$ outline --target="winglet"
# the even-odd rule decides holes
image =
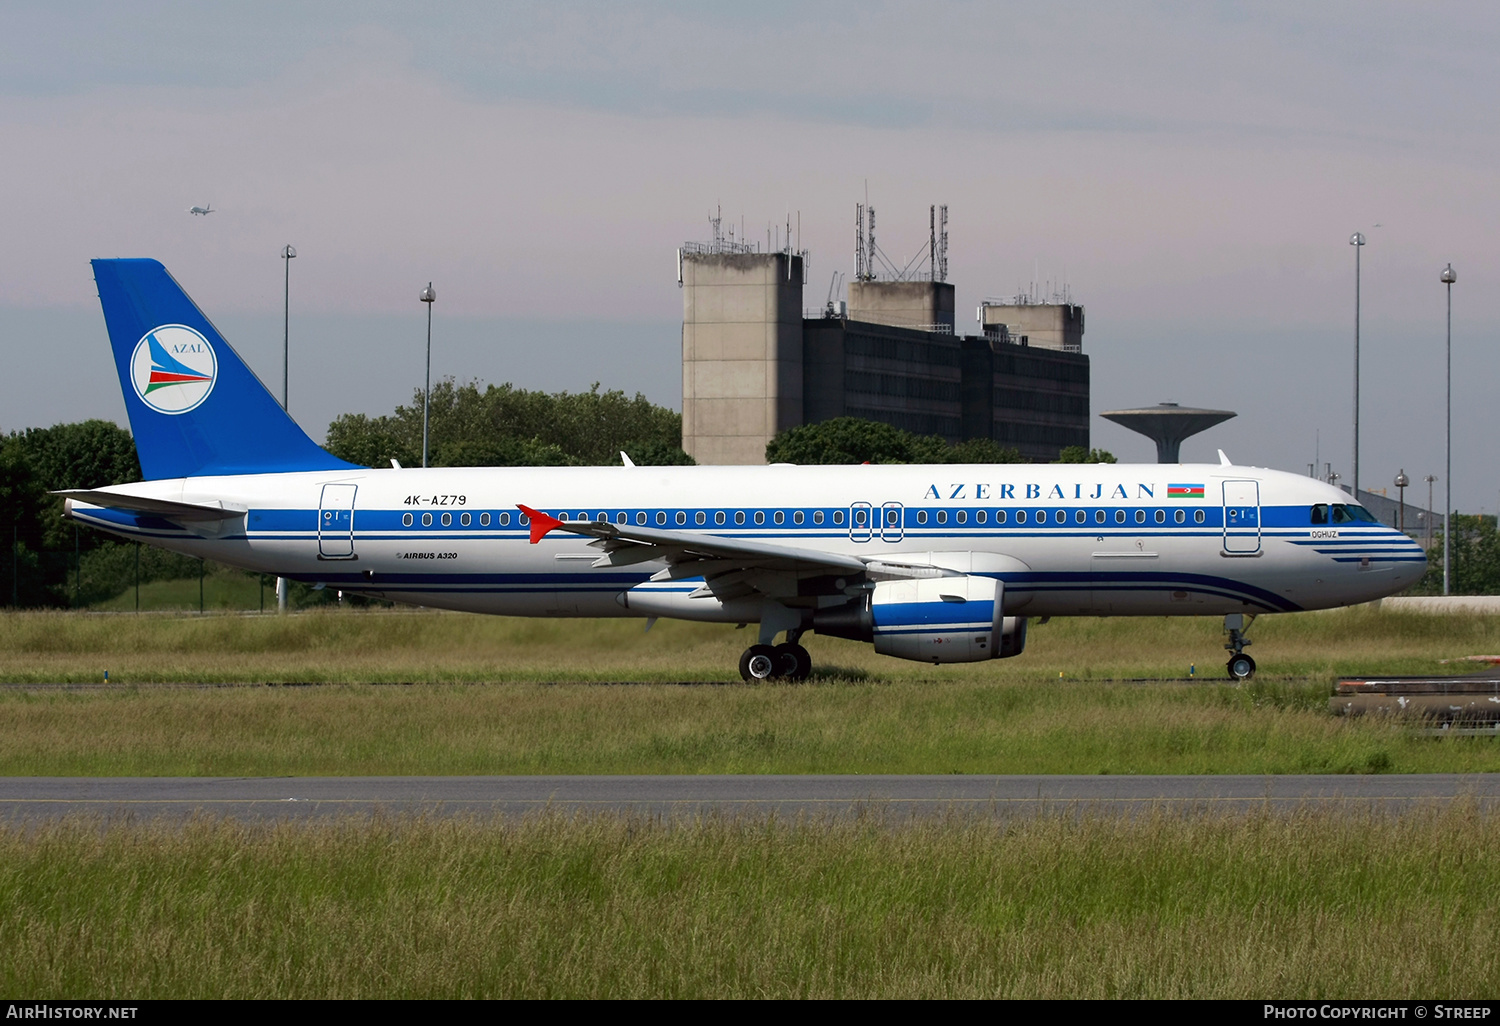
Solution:
[[[1218,454],[1221,466],[1233,466],[1232,462],[1222,449],[1218,449]]]
[[[517,507],[530,519],[530,544],[536,544],[553,530],[562,525],[562,521],[549,515],[518,503]]]
[[[626,452],[622,450],[620,454],[623,466],[629,468],[634,468],[636,465],[631,459]]]

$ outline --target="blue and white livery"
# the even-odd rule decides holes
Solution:
[[[1407,587],[1425,571],[1425,554],[1409,537],[1380,524],[1339,489],[1295,474],[1233,465],[1079,465],[646,467],[368,469],[339,460],[309,440],[161,265],[153,260],[96,260],[92,264],[146,482],[66,492],[69,516],[112,533],[251,570],[429,607],[523,616],[629,616],[759,624],[759,639],[739,661],[746,679],[805,678],[812,664],[799,639],[809,630],[873,643],[879,653],[940,664],[1019,655],[1030,617],[1081,615],[1224,615],[1234,678],[1254,673],[1243,629],[1255,614],[1335,607],[1377,599]]]

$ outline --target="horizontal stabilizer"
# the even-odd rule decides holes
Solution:
[[[64,496],[70,504],[74,500],[101,507],[155,515],[174,520],[198,522],[226,520],[244,516],[246,509],[234,509],[221,506],[151,498],[105,490],[69,489],[56,491],[51,494]]]

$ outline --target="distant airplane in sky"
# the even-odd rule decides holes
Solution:
[[[205,206],[193,206],[189,208],[188,212],[193,215],[206,215],[214,212],[211,205]]]

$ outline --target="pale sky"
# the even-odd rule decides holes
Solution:
[[[1361,484],[1382,487],[1403,467],[1414,480],[1443,472],[1443,264],[1454,263],[1454,501],[1468,511],[1500,506],[1500,424],[1488,414],[1500,365],[1500,105],[1500,8],[1479,3],[1165,4],[560,4],[6,4],[0,44],[0,340],[0,430],[99,416],[125,420],[87,262],[98,255],[160,258],[268,383],[280,384],[283,243],[298,247],[292,270],[292,412],[317,439],[340,411],[387,412],[422,382],[422,285],[435,283],[434,373],[552,390],[585,388],[594,380],[680,408],[680,297],[673,268],[676,245],[706,236],[714,207],[756,239],[791,214],[812,257],[806,306],[821,307],[833,272],[852,273],[854,204],[868,194],[879,213],[881,248],[903,259],[926,243],[928,204],[947,202],[961,331],[980,299],[1064,279],[1086,310],[1094,411],[1168,401],[1238,410],[1240,417],[1185,444],[1184,458],[1212,460],[1218,446],[1240,462],[1305,472],[1316,451],[1349,481],[1354,316],[1353,231],[1364,230]],[[1149,442],[1095,416],[1093,441],[1132,461],[1155,459]],[[185,208],[210,202],[216,214],[192,218]]]

